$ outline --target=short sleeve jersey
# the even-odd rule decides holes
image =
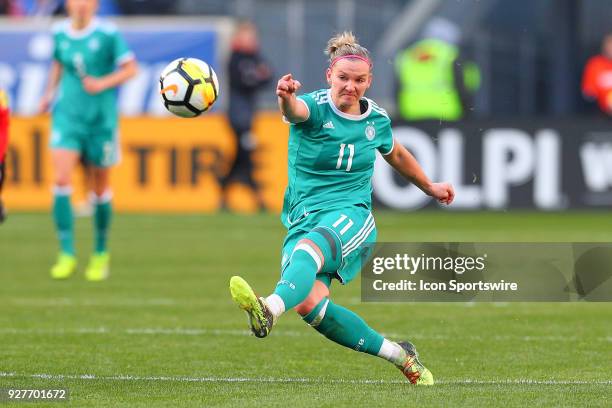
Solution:
[[[53,32],[54,44],[54,50],[53,59],[60,63],[63,69],[57,100],[53,110],[54,119],[62,119],[67,123],[79,123],[107,127],[115,127],[117,122],[116,89],[108,89],[93,96],[84,90],[81,80],[83,76],[101,77],[113,72],[117,66],[135,57],[114,25],[94,19],[86,29],[79,31],[73,31],[69,20],[63,21],[54,26]]]
[[[377,150],[384,155],[390,154],[394,147],[390,120],[386,112],[370,99],[364,97],[361,104],[367,107],[362,115],[350,115],[342,112],[333,103],[329,89],[324,89],[297,97],[308,107],[310,117],[304,122],[290,125],[288,161],[288,184],[285,194],[283,210],[283,220],[287,226],[299,215],[315,210],[360,205],[371,208],[371,180]]]

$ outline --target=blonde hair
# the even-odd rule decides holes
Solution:
[[[333,36],[328,42],[324,53],[329,56],[329,60],[330,64],[337,58],[348,55],[355,55],[371,61],[370,52],[364,47],[359,44],[355,35],[351,31],[346,31]]]

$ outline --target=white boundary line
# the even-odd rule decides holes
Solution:
[[[0,328],[0,335],[21,335],[34,334],[38,335],[43,334],[64,336],[63,335],[117,334],[120,335],[166,335],[189,336],[202,336],[206,335],[229,336],[251,336],[250,330],[228,329],[168,328],[134,328],[112,329],[104,327],[92,328],[65,328],[51,329],[29,328]],[[294,331],[279,331],[280,336],[298,337],[304,335],[304,332]]]
[[[132,307],[157,306],[167,306],[172,307],[176,306],[206,304],[213,302],[198,301],[198,303],[181,302],[181,301],[171,298],[132,299],[120,298],[122,299],[106,299],[102,300],[90,299],[78,299],[63,297],[57,298],[8,298],[4,300],[12,306],[31,307],[105,307],[109,306]]]
[[[165,335],[188,336],[203,336],[207,335],[224,336],[251,336],[250,331],[237,329],[188,328],[122,328],[94,327],[60,328],[15,328],[5,327],[0,329],[0,335],[25,335],[29,334],[67,335],[111,334],[124,335]],[[440,335],[388,333],[381,333],[385,338],[400,339],[408,338],[418,340],[448,341],[457,339],[475,341],[524,341],[529,342],[539,341],[572,342],[583,340],[602,342],[612,342],[612,335],[587,338],[580,336],[543,336],[535,335],[515,336],[501,335],[487,336],[471,335],[459,337]],[[292,337],[304,336],[313,331],[304,328],[304,330],[276,330],[273,336]]]
[[[407,381],[395,380],[367,380],[329,379],[307,378],[241,377],[215,377],[155,376],[144,376],[122,375],[101,376],[92,374],[70,375],[42,374],[26,374],[10,372],[0,372],[0,378],[25,378],[55,380],[83,380],[106,381],[136,381],[173,382],[220,383],[295,383],[318,384],[407,384]],[[445,380],[437,381],[436,384],[457,385],[612,385],[612,380],[575,381],[553,380],[513,379],[485,380],[465,379],[467,380]]]
[[[181,306],[196,307],[204,305],[219,304],[218,300],[202,298],[188,300],[176,298],[131,298],[87,299],[64,297],[51,298],[47,297],[42,298],[20,297],[5,297],[2,302],[11,306],[22,307],[136,307],[150,306],[161,307],[176,307]],[[444,302],[364,302],[359,296],[342,299],[341,303],[344,305],[357,305],[366,307],[370,307],[384,305],[396,305],[400,304],[409,305],[416,305],[420,303],[427,303],[428,307],[446,307],[452,303]],[[453,303],[454,308],[473,308],[478,306],[500,308],[510,307],[523,308],[531,304],[528,302],[459,302]],[[578,302],[564,302],[562,303],[556,303],[554,307],[574,307]],[[233,304],[229,299],[226,304]]]

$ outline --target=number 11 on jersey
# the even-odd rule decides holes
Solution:
[[[355,149],[353,144],[347,144],[349,145],[342,143],[344,144],[340,144],[340,147],[339,154],[337,162],[336,169],[340,169],[342,165],[345,149],[346,148],[348,148],[349,152],[349,154],[346,169],[345,171],[350,171],[354,154]]]

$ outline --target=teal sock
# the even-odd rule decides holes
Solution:
[[[341,345],[358,351],[377,356],[380,350],[384,340],[383,336],[368,326],[363,319],[353,312],[339,305],[335,304],[326,297],[308,314],[302,318],[319,332],[329,339]]]
[[[283,273],[281,279],[277,284],[274,293],[281,297],[285,306],[286,311],[300,304],[309,294],[315,282],[317,270],[317,264],[309,253],[304,250],[299,249],[293,252],[289,264]]]
[[[102,253],[107,251],[107,236],[112,217],[112,209],[111,200],[105,201],[97,201],[95,205],[94,219],[95,237],[95,253]]]
[[[60,244],[61,252],[75,256],[74,242],[73,217],[71,202],[71,189],[68,187],[56,187],[54,193],[53,216]]]

